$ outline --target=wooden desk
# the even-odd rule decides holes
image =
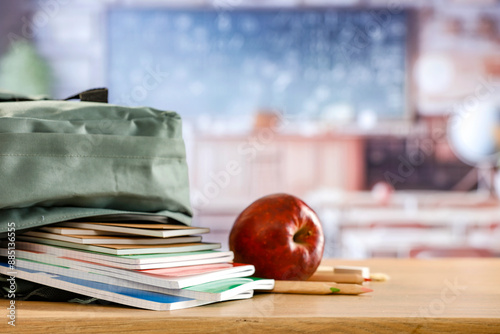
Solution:
[[[162,333],[166,332],[179,333],[197,332],[204,333],[303,333],[307,332],[324,333],[500,333],[500,259],[442,259],[438,260],[390,259],[374,259],[361,261],[324,261],[326,265],[338,264],[367,265],[374,272],[386,272],[392,277],[389,282],[370,282],[374,292],[358,296],[323,296],[260,294],[249,300],[225,302],[191,309],[166,312],[149,311],[123,307],[110,307],[41,302],[17,302],[16,328],[8,327],[5,315],[0,326],[0,332],[23,333]],[[0,300],[0,308],[5,312],[8,300]]]

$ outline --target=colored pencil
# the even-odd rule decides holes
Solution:
[[[269,291],[275,293],[307,294],[321,295],[332,294],[344,294],[355,295],[373,291],[372,289],[356,284],[342,284],[330,282],[293,281],[286,281],[276,280],[274,289]]]
[[[312,281],[333,282],[338,283],[361,284],[366,280],[361,275],[357,274],[335,274],[331,272],[330,273],[324,272],[317,272],[311,277],[307,280]]]

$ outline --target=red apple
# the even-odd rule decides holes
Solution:
[[[321,224],[316,214],[310,207],[297,197],[287,194],[274,194],[260,198],[248,206],[237,218],[230,233],[229,242],[230,249],[234,252],[234,262],[253,264],[256,269],[255,276],[283,280],[307,280],[316,270],[322,258],[324,247],[324,237]]]

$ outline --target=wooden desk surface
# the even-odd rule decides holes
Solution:
[[[374,292],[358,296],[324,296],[260,294],[249,300],[224,302],[190,309],[164,312],[142,310],[125,307],[112,307],[42,302],[16,302],[16,328],[9,327],[4,313],[0,333],[57,333],[61,332],[78,333],[186,333],[190,332],[211,333],[277,333],[281,332],[292,333],[442,333],[500,333],[500,259],[439,259],[433,260],[399,259],[373,259],[360,261],[326,260],[323,264],[365,265],[370,267],[372,272],[383,272],[391,275],[391,280],[386,282],[369,282]],[[5,314],[9,300],[0,300],[0,307]]]

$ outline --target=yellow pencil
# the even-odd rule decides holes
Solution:
[[[300,281],[286,281],[276,280],[274,289],[269,291],[273,293],[309,294],[323,295],[330,294],[350,294],[355,295],[373,291],[373,290],[358,284],[344,284],[329,282]]]

